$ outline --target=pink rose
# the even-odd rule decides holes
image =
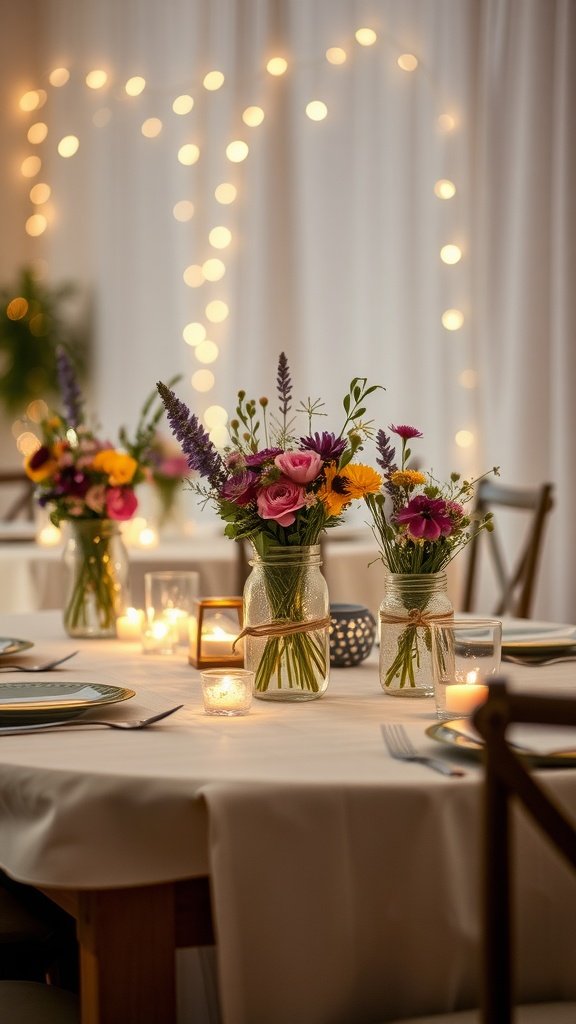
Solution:
[[[318,453],[311,451],[287,451],[275,456],[274,462],[284,475],[298,484],[305,484],[311,482],[319,475],[322,465],[322,458]]]
[[[106,515],[111,519],[122,521],[132,517],[137,507],[138,503],[135,493],[132,489],[116,487],[108,490],[106,497]]]
[[[261,518],[275,520],[281,526],[286,527],[292,525],[296,519],[295,512],[305,505],[306,496],[304,488],[293,481],[286,478],[282,478],[262,489],[257,498],[258,512]]]

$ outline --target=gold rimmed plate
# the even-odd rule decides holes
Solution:
[[[104,684],[80,682],[56,682],[30,681],[3,683],[0,687],[0,725],[48,722],[53,719],[62,720],[76,716],[91,708],[123,701],[135,697],[135,690]]]
[[[34,643],[31,641],[12,638],[0,637],[0,656],[5,655],[11,655],[18,654],[33,647]]]
[[[529,620],[510,620],[503,622],[502,643],[502,650],[506,653],[528,655],[542,655],[546,653],[565,652],[576,647],[576,626],[568,624],[558,624]]]
[[[469,719],[456,719],[448,721],[438,721],[426,729],[426,734],[431,738],[440,743],[466,755],[478,758],[482,757],[483,747],[483,742],[480,737],[476,738],[475,733]],[[576,746],[572,749],[559,750],[547,753],[535,751],[519,746],[514,746],[514,752],[535,767],[576,767]]]

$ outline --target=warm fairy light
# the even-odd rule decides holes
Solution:
[[[49,75],[49,81],[52,86],[56,88],[64,86],[70,80],[70,73],[68,69],[63,67],[54,69]]]
[[[456,120],[454,116],[450,114],[444,113],[439,116],[437,120],[438,127],[442,132],[447,133],[453,131],[456,126]]]
[[[203,415],[203,419],[205,426],[209,429],[217,428],[226,424],[228,419],[228,413],[224,407],[217,405],[212,405],[206,409]]]
[[[40,398],[29,403],[26,410],[26,415],[28,419],[35,423],[39,423],[47,416],[49,411],[46,402]]]
[[[281,76],[287,71],[288,63],[285,58],[277,56],[267,60],[266,69],[271,76]]]
[[[40,108],[46,101],[47,95],[44,89],[27,91],[19,100],[19,105],[20,109],[26,112],[30,112]]]
[[[234,163],[242,162],[248,156],[249,150],[248,144],[242,140],[234,140],[226,146],[226,155],[229,160]]]
[[[30,126],[27,135],[28,141],[32,144],[41,144],[46,138],[48,134],[48,126],[43,122],[37,122]]]
[[[90,89],[97,90],[103,88],[106,84],[108,80],[107,72],[102,69],[94,69],[87,74],[85,80],[86,84]]]
[[[227,182],[223,182],[216,187],[214,195],[218,202],[223,205],[229,205],[237,198],[237,188],[232,184]]]
[[[345,50],[340,47],[332,47],[327,49],[325,55],[328,62],[334,65],[340,65],[346,62],[347,56]]]
[[[129,78],[125,84],[125,90],[128,95],[134,97],[140,95],[144,90],[146,86],[146,80],[141,76],[134,76]]]
[[[23,319],[27,314],[29,307],[28,301],[24,297],[18,296],[11,300],[6,307],[6,314],[9,319],[15,321]]]
[[[190,166],[194,164],[198,161],[200,154],[200,149],[196,144],[188,143],[179,148],[178,155],[178,159],[180,163],[186,166]]]
[[[371,46],[377,41],[377,34],[373,29],[366,27],[360,27],[355,33],[356,42],[363,46]]]
[[[23,176],[27,178],[33,177],[40,172],[42,164],[41,159],[37,156],[30,156],[25,158],[21,165],[20,169]]]
[[[471,390],[476,388],[477,384],[477,374],[475,370],[471,369],[465,369],[459,374],[458,381],[463,388]]]
[[[187,94],[182,94],[175,99],[172,104],[172,109],[175,114],[182,116],[187,114],[194,108],[194,101],[193,97]]]
[[[25,431],[16,438],[16,445],[19,452],[25,457],[31,455],[40,448],[40,442],[36,435],[29,431]]]
[[[192,387],[199,392],[208,392],[213,388],[215,381],[214,375],[211,371],[204,369],[196,371],[191,378]]]
[[[209,241],[212,248],[221,249],[227,248],[230,244],[232,237],[231,231],[227,228],[223,226],[215,226],[209,233]]]
[[[183,273],[183,280],[188,287],[195,288],[200,286],[204,283],[205,279],[202,267],[197,264],[187,266]]]
[[[208,303],[205,310],[206,318],[212,323],[219,323],[225,321],[229,315],[229,307],[223,300],[215,299]]]
[[[180,222],[186,222],[193,218],[194,212],[194,204],[188,200],[179,200],[173,207],[173,215],[176,220]]]
[[[314,121],[320,121],[326,118],[328,111],[326,104],[322,101],[318,100],[312,100],[306,106],[306,114],[308,118]]]
[[[58,144],[57,149],[60,156],[64,158],[70,158],[77,153],[79,146],[79,139],[74,135],[69,135],[63,137]]]
[[[206,90],[211,91],[217,91],[223,85],[225,78],[224,74],[216,69],[206,74],[203,80],[203,85]]]
[[[226,270],[224,262],[215,257],[206,260],[202,265],[202,269],[206,280],[213,282],[221,280],[225,274]]]
[[[462,251],[458,245],[454,244],[445,244],[440,251],[440,258],[445,264],[452,265],[456,264],[462,259]]]
[[[100,128],[106,126],[110,122],[112,115],[112,111],[106,107],[102,107],[95,111],[92,117],[92,121],[95,126]]]
[[[465,448],[470,447],[474,442],[474,434],[467,430],[459,430],[455,436],[455,442],[458,447]]]
[[[446,200],[452,198],[456,192],[456,186],[450,179],[438,179],[434,186],[434,192],[437,197]]]
[[[263,122],[265,115],[264,110],[258,106],[248,106],[243,112],[242,119],[245,124],[250,127],[254,127],[258,126]]]
[[[147,119],[142,123],[141,130],[142,135],[148,138],[156,138],[162,130],[162,121],[158,118],[152,117]]]
[[[450,331],[456,331],[462,327],[464,320],[464,315],[460,310],[452,308],[443,312],[441,319],[443,327]]]
[[[217,425],[209,431],[209,438],[216,448],[223,449],[230,445],[230,436],[227,427],[223,425]]]
[[[203,324],[199,322],[191,322],[184,327],[183,334],[183,338],[186,343],[192,347],[193,347],[201,343],[206,337],[206,330]]]
[[[206,339],[198,344],[195,348],[195,355],[199,362],[206,364],[211,364],[217,360],[219,353],[218,346],[213,341]]]
[[[415,55],[408,53],[398,56],[397,63],[402,70],[409,72],[414,71],[418,66],[418,60]]]
[[[36,237],[42,234],[46,230],[47,224],[47,218],[42,214],[33,214],[26,220],[25,229],[27,234],[32,237]]]

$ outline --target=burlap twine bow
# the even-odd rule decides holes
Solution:
[[[265,638],[273,636],[287,636],[299,633],[310,632],[325,628],[330,625],[330,616],[299,622],[290,621],[265,623],[255,626],[247,626],[241,631],[232,644],[232,650],[234,651],[235,645],[245,636],[249,636],[259,638]]]
[[[380,611],[379,615],[381,624],[406,624],[409,626],[429,626],[432,624],[450,624],[454,619],[454,613],[447,614],[437,614],[426,612],[416,608],[408,609],[406,615],[402,616],[394,615],[384,611]]]

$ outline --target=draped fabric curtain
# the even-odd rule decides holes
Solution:
[[[503,481],[528,485],[550,478],[557,489],[535,614],[562,621],[576,620],[576,593],[571,553],[571,517],[576,485],[569,469],[574,463],[575,299],[570,277],[574,261],[574,79],[575,9],[571,0],[167,0],[98,0],[41,0],[35,9],[39,20],[38,83],[49,91],[42,117],[49,126],[42,173],[52,186],[49,228],[29,246],[51,280],[78,279],[91,293],[95,343],[91,402],[107,432],[136,421],[140,406],[157,381],[182,372],[179,394],[201,415],[214,404],[232,411],[237,388],[272,398],[278,352],[288,354],[296,395],[326,401],[314,429],[341,428],[342,397],[353,375],[384,385],[371,410],[377,425],[412,422],[425,433],[415,455],[441,479],[453,468],[469,475],[500,464]],[[227,269],[222,279],[189,287],[183,272],[218,257]],[[202,325],[220,353],[214,362],[202,362],[207,350],[186,344],[182,332],[190,323]],[[56,141],[73,132],[81,144],[72,160],[57,156]],[[83,82],[88,70],[103,67],[110,74],[106,88],[92,91]],[[70,83],[58,90],[46,84],[48,72],[56,66],[70,67]],[[249,143],[249,156],[238,164],[227,159],[226,146],[237,138]],[[231,243],[223,250],[210,245],[210,231],[219,225],[231,230]],[[222,206],[213,192],[224,181],[237,186],[236,201]],[[266,114],[260,127],[247,127],[240,115],[255,104]],[[287,74],[272,77],[265,69],[268,58],[279,55],[287,59]],[[206,307],[214,299],[227,303],[229,317],[214,323]],[[123,84],[134,74],[147,78],[141,95],[128,97]],[[195,204],[190,221],[176,221],[172,208],[184,199]],[[463,258],[451,266],[439,258],[445,244],[459,245]],[[328,116],[316,122],[305,113],[311,99],[325,102]],[[224,85],[214,92],[204,88],[204,76],[214,69],[224,73]],[[198,145],[200,156],[192,166],[178,162],[179,148]],[[191,112],[175,115],[172,101],[185,93],[195,99]],[[455,182],[455,196],[442,200],[433,190],[440,178]],[[448,331],[441,320],[448,309],[462,312],[462,327]],[[158,136],[146,139],[140,128],[149,117],[163,122]],[[374,45],[362,46],[354,36],[361,26],[375,30]],[[405,71],[396,62],[403,53],[418,57],[416,71]],[[346,61],[335,65],[325,58],[328,47],[345,50]]]

